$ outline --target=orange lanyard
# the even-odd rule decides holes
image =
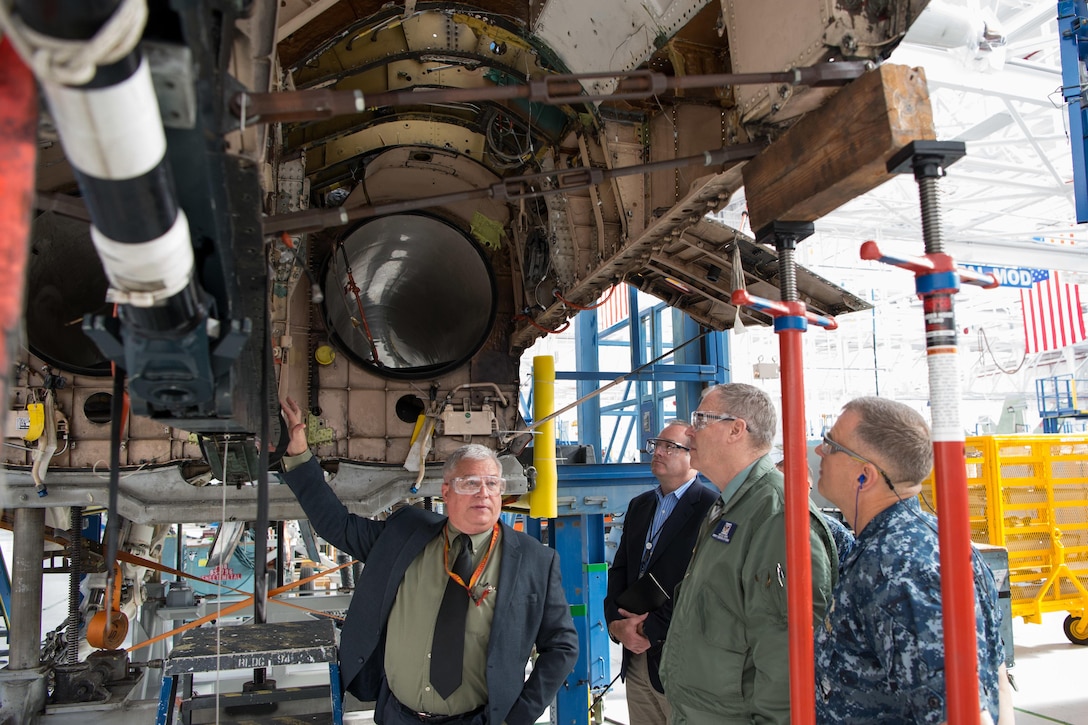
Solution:
[[[450,546],[448,530],[445,532],[444,563],[446,571],[449,577],[466,589],[470,596],[472,596],[472,589],[476,584],[484,569],[488,561],[498,537],[500,529],[500,525],[496,523],[493,529],[488,548],[481,562],[475,570],[467,584],[463,580],[460,576],[450,570],[448,558]]]

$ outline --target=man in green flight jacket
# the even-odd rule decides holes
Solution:
[[[722,492],[702,525],[686,575],[677,588],[675,607],[659,670],[672,711],[672,725],[730,725],[790,722],[789,661],[783,476],[769,456],[778,420],[771,399],[763,390],[746,384],[725,384],[708,388],[691,419],[691,464]],[[835,544],[821,514],[810,501],[810,538],[812,553],[813,625],[822,620],[838,565]]]

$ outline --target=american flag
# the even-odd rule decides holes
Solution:
[[[628,286],[624,283],[620,283],[606,293],[607,299],[599,308],[598,313],[600,330],[606,330],[622,320],[626,320],[629,316],[629,295]]]
[[[1025,347],[1028,354],[1058,349],[1080,342],[1088,337],[1081,307],[1081,299],[1078,285],[1061,282],[1057,271],[1031,269],[1032,283],[1031,289],[1020,289],[1025,333]]]

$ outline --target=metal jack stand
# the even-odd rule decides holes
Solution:
[[[925,254],[924,258],[898,258],[884,255],[873,240],[863,243],[860,258],[894,265],[915,272],[917,294],[923,301],[931,405],[935,484],[940,522],[939,535],[947,697],[946,721],[956,723],[976,722],[979,714],[975,615],[964,435],[960,420],[960,385],[957,361],[957,331],[952,300],[963,282],[993,289],[999,283],[990,275],[958,269],[952,257],[944,252],[940,232],[936,182],[946,167],[966,154],[963,142],[915,141],[903,149],[888,162],[887,167],[891,173],[913,172],[919,188]]]
[[[735,305],[749,307],[774,316],[774,328],[779,337],[783,383],[782,409],[786,488],[787,602],[789,625],[791,722],[803,725],[815,723],[814,662],[814,645],[812,627],[811,549],[809,535],[809,499],[804,397],[802,336],[809,323],[832,329],[838,328],[834,319],[808,312],[805,303],[799,300],[794,253],[797,242],[811,235],[814,230],[813,224],[804,222],[773,222],[759,231],[756,238],[765,243],[771,236],[779,255],[779,283],[782,302],[777,302],[753,296],[745,290],[734,291],[730,301]]]

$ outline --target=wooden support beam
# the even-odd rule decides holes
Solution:
[[[813,221],[891,178],[885,167],[887,160],[911,141],[936,139],[932,111],[923,70],[899,65],[884,65],[847,85],[819,108],[805,116],[758,156],[744,165],[743,176],[752,229],[757,230],[774,221]]]

